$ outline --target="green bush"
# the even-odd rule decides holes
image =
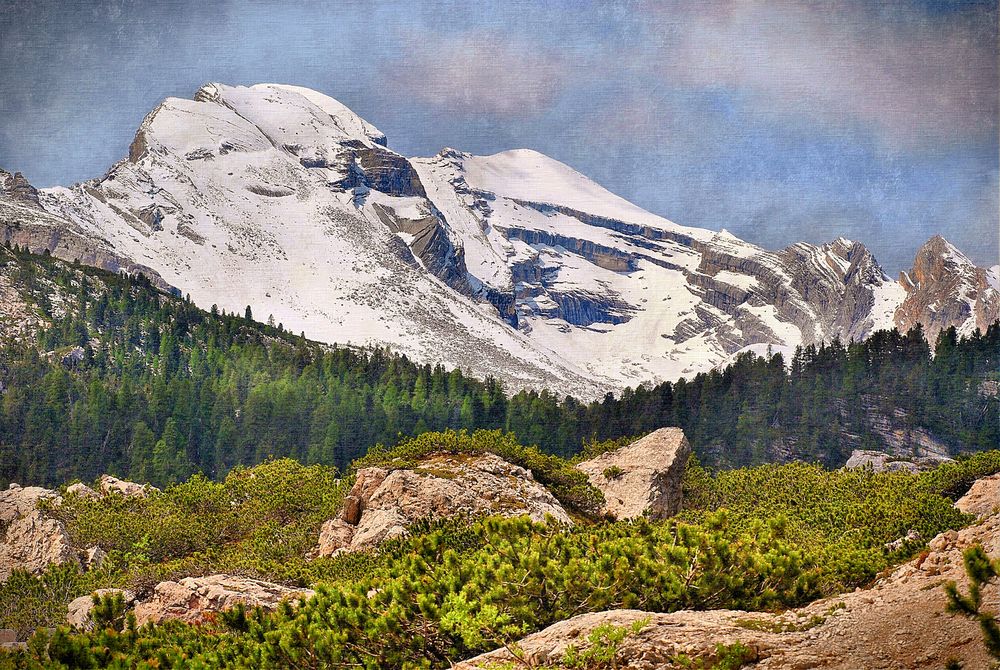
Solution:
[[[335,468],[317,465],[305,466],[289,459],[269,461],[252,469],[234,469],[223,482],[215,483],[200,475],[143,498],[114,495],[100,498],[67,497],[60,508],[52,512],[64,520],[76,546],[98,545],[109,553],[106,571],[119,571],[132,586],[147,587],[162,579],[197,572],[226,571],[301,583],[306,554],[316,543],[321,524],[338,513],[346,489]]]
[[[19,639],[25,639],[38,628],[53,627],[65,622],[67,602],[91,589],[94,575],[84,575],[76,565],[69,564],[62,566],[53,566],[39,577],[22,570],[14,570],[5,583],[0,583],[0,628],[14,629]]]
[[[800,545],[816,547],[824,554],[826,591],[835,591],[863,583],[891,564],[908,556],[915,548],[909,546],[890,555],[883,546],[915,529],[925,541],[945,529],[962,527],[972,519],[952,507],[952,502],[928,483],[938,481],[934,471],[921,475],[905,473],[873,473],[867,470],[827,470],[816,464],[792,463],[721,471],[710,477],[696,465],[685,477],[685,491],[699,506],[692,509],[690,499],[681,517],[695,522],[711,511],[727,510],[733,523],[741,527],[750,526],[762,519],[784,517],[786,536]]]
[[[338,480],[333,469],[280,461],[233,473],[219,485],[198,477],[144,499],[66,500],[59,512],[78,541],[101,543],[112,551],[105,566],[92,574],[61,567],[37,578],[22,573],[0,588],[0,612],[19,611],[21,630],[57,624],[67,600],[101,586],[148,585],[161,578],[225,570],[317,587],[317,597],[267,613],[240,608],[199,627],[173,622],[139,629],[127,620],[119,632],[120,612],[110,605],[105,617],[116,625],[84,634],[65,630],[36,636],[28,652],[0,658],[0,668],[54,667],[411,668],[439,667],[516,640],[551,623],[586,612],[626,607],[658,612],[690,609],[780,610],[869,583],[878,572],[919,550],[912,543],[892,552],[884,545],[916,529],[925,539],[968,522],[944,494],[972,475],[992,472],[994,455],[986,454],[921,475],[834,470],[806,464],[772,465],[710,474],[693,460],[683,482],[688,506],[676,520],[580,523],[571,528],[551,527],[524,519],[429,520],[412,525],[410,536],[385,543],[378,550],[305,561],[322,521],[336,514],[351,478]],[[433,452],[476,453],[491,451],[531,469],[540,481],[569,485],[579,481],[562,459],[536,458],[537,451],[517,445],[508,434],[494,433],[429,435],[371,455],[355,466],[407,467]],[[738,668],[742,654],[719,655]],[[20,603],[35,603],[20,614]]]

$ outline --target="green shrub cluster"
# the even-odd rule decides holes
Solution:
[[[816,464],[795,463],[720,471],[712,477],[695,463],[686,472],[686,509],[681,517],[695,522],[714,510],[725,509],[736,526],[752,525],[761,519],[785,518],[785,534],[799,545],[815,547],[823,555],[825,591],[836,591],[863,583],[891,564],[913,553],[917,546],[910,542],[893,553],[886,550],[885,545],[915,530],[924,543],[944,529],[962,527],[972,518],[957,511],[941,489],[945,484],[965,475],[939,475],[937,470],[918,475],[901,472],[875,473],[868,470],[827,470]],[[1000,452],[989,452],[974,468],[986,473],[1000,470]],[[960,465],[948,466],[948,472],[968,472]],[[995,468],[984,467],[988,461],[996,461]]]
[[[241,315],[200,309],[187,300],[161,293],[141,277],[129,278],[0,247],[0,271],[45,323],[35,341],[0,341],[0,383],[6,388],[0,406],[0,487],[11,481],[51,485],[74,478],[90,479],[106,472],[159,485],[180,481],[199,471],[218,481],[233,467],[284,457],[345,468],[377,443],[392,445],[405,436],[446,429],[501,429],[515,434],[520,442],[563,457],[605,450],[626,437],[673,425],[683,428],[695,452],[706,464],[736,466],[796,458],[840,466],[853,448],[886,446],[880,417],[896,426],[925,430],[953,449],[989,449],[1000,443],[1000,400],[980,394],[980,383],[1000,367],[1000,323],[962,338],[952,329],[942,331],[932,350],[919,328],[905,334],[883,330],[862,342],[801,347],[789,361],[779,355],[763,358],[747,352],[727,367],[672,382],[637,387],[587,403],[547,391],[523,391],[508,397],[498,379],[478,380],[442,366],[421,365],[387,350],[328,347]],[[81,346],[82,358],[64,365],[62,354]]]
[[[972,474],[988,474],[1000,465],[999,454],[986,454],[920,475],[834,470],[800,463],[709,473],[693,462],[685,479],[689,505],[678,518],[666,521],[582,522],[571,528],[551,527],[521,519],[442,520],[415,524],[409,537],[391,541],[378,550],[310,561],[303,559],[322,520],[336,510],[348,480],[337,481],[333,470],[281,461],[234,473],[219,485],[198,477],[146,499],[67,500],[62,512],[76,537],[105,543],[113,553],[103,583],[77,581],[76,588],[131,584],[173,571],[241,571],[269,579],[315,585],[318,596],[269,613],[237,609],[199,627],[176,623],[81,633],[62,629],[35,638],[28,652],[0,658],[0,667],[52,667],[413,668],[444,667],[579,613],[623,607],[665,612],[684,608],[778,610],[868,583],[878,572],[920,550],[920,541],[891,551],[884,545],[916,529],[924,539],[968,521],[943,494]],[[566,462],[534,462],[504,435],[446,433],[409,442],[396,450],[380,450],[356,466],[404,467],[433,452],[480,453],[491,445],[513,460],[532,465],[537,476],[557,481]],[[20,588],[44,594],[46,576]],[[19,596],[10,588],[0,592],[0,604]]]
[[[337,515],[347,484],[334,468],[318,465],[305,466],[287,458],[268,462],[251,469],[236,468],[221,482],[213,482],[200,475],[146,497],[127,497],[116,495],[99,498],[65,496],[62,506],[51,512],[64,521],[76,546],[99,546],[109,553],[103,568],[110,581],[124,581],[139,589],[184,573],[229,572],[299,583],[305,581],[306,552],[315,545],[321,523]]]

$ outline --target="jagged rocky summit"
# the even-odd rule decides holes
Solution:
[[[717,366],[743,350],[775,351],[834,338],[857,339],[881,328],[922,323],[930,336],[950,324],[967,333],[1000,317],[998,268],[980,269],[941,238],[931,240],[899,282],[889,279],[863,244],[842,238],[823,245],[799,243],[777,251],[765,250],[726,233],[681,226],[626,202],[563,164],[528,149],[480,157],[448,148],[431,158],[407,158],[391,150],[383,133],[333,98],[305,88],[270,83],[248,87],[207,84],[190,99],[167,98],[141,123],[127,156],[102,177],[67,188],[34,189],[21,175],[0,172],[0,238],[66,259],[149,276],[160,285],[190,295],[197,305],[272,316],[287,328],[326,342],[387,345],[420,361],[457,366],[481,376],[500,375],[511,390],[543,387],[592,399],[612,389],[691,374]]]

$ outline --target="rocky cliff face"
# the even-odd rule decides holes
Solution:
[[[499,375],[511,390],[542,386],[592,399],[613,388],[686,376],[712,368],[747,348],[790,347],[832,339],[858,339],[880,328],[923,322],[932,336],[944,324],[970,331],[998,317],[997,273],[977,269],[939,243],[930,244],[902,285],[889,279],[863,244],[841,239],[824,245],[796,244],[779,251],[767,251],[727,234],[681,226],[626,202],[561,163],[526,149],[479,157],[447,148],[435,157],[407,159],[389,149],[385,135],[336,100],[305,88],[270,84],[242,87],[208,84],[189,100],[168,98],[145,118],[126,157],[100,179],[66,188],[34,190],[19,176],[0,172],[0,239],[108,269],[145,273],[165,287],[175,287],[202,306],[269,314],[292,330],[326,342],[387,345],[418,360],[462,367],[480,375]]]
[[[150,267],[120,254],[101,235],[88,230],[69,219],[47,211],[40,205],[39,194],[19,172],[12,175],[0,169],[0,243],[15,245],[39,254],[47,252],[56,257],[71,262],[75,261],[114,272],[125,272],[132,275],[143,274],[162,289],[168,291],[175,290]]]
[[[13,174],[0,169],[0,197],[31,207],[40,208],[38,196],[38,192],[19,171]]]
[[[917,324],[921,324],[929,341],[933,343],[941,330],[955,325],[961,335],[967,335],[977,328],[984,331],[1000,317],[1000,266],[989,269],[979,268],[961,252],[942,237],[934,236],[918,251],[912,269],[907,273],[901,273],[900,282],[906,292],[906,296],[895,315],[895,322],[900,329],[907,330]]]

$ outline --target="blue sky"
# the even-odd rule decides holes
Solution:
[[[910,265],[915,250],[934,233],[942,233],[982,265],[998,262],[998,18],[996,2],[742,0],[738,2],[675,2],[660,0],[532,2],[517,0],[375,2],[151,0],[34,1],[0,0],[0,167],[24,172],[35,185],[65,184],[99,176],[126,151],[143,116],[166,96],[190,97],[206,81],[246,84],[268,81],[312,86],[342,101],[387,133],[391,147],[407,155],[432,155],[446,145],[480,154],[527,146],[562,160],[613,191],[679,223],[729,231],[774,249],[799,240],[823,242],[841,235],[866,242],[891,274]]]

